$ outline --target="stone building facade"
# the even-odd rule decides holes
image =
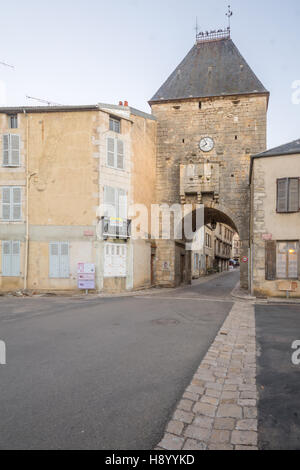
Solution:
[[[258,297],[300,297],[300,139],[295,141],[252,157],[251,176],[251,269],[251,293]]]
[[[0,176],[0,291],[10,291],[27,289],[34,291],[77,291],[77,263],[95,264],[95,291],[121,291],[150,286],[152,282],[151,275],[151,240],[132,240],[129,228],[130,224],[128,206],[136,202],[142,203],[150,210],[155,186],[156,122],[154,117],[127,106],[116,106],[100,104],[91,106],[0,108],[0,143],[1,153]],[[144,191],[141,196],[140,183],[142,179]],[[114,214],[109,213],[111,206],[116,210]],[[100,209],[101,205],[109,209]]]
[[[266,149],[266,117],[269,94],[242,57],[229,36],[225,34],[222,39],[199,39],[190,52],[150,101],[153,115],[157,118],[157,170],[156,193],[158,203],[176,204],[184,205],[188,203],[205,205],[205,223],[217,222],[226,224],[239,233],[241,246],[241,256],[249,256],[250,191],[249,186],[250,155]],[[164,286],[176,286],[183,280],[188,283],[191,279],[190,253],[185,251],[185,245],[181,241],[172,240],[157,243],[158,284]],[[241,286],[248,289],[248,265],[244,264],[241,268]],[[168,269],[163,271],[159,267],[168,265]]]

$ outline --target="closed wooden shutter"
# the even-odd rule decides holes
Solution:
[[[11,188],[7,187],[3,187],[5,188],[2,188],[2,219],[5,220],[10,220],[11,218]]]
[[[122,189],[119,189],[118,192],[118,204],[117,217],[119,217],[123,219],[127,219],[127,200],[126,191]]]
[[[105,215],[109,217],[117,217],[117,193],[114,187],[105,186],[104,189],[104,199],[105,211]]]
[[[124,169],[124,146],[123,141],[118,139],[117,144],[117,168],[120,169]]]
[[[115,167],[115,139],[112,138],[108,138],[107,141],[107,165],[110,167]]]
[[[19,166],[20,164],[20,136],[18,135],[13,135],[13,133],[10,137],[10,150],[11,160],[10,164],[13,166]]]
[[[8,166],[9,164],[9,159],[10,161],[9,154],[9,134],[5,134],[4,136],[3,134],[3,139],[2,143],[3,149],[3,166]]]
[[[69,265],[69,243],[63,241],[60,245],[60,277],[63,278],[69,278],[70,274]]]
[[[298,212],[299,210],[299,178],[290,178],[289,181],[289,206],[288,208],[289,212]]]
[[[12,189],[12,214],[13,220],[18,221],[16,220],[21,220],[21,188],[15,187],[10,189]]]
[[[49,277],[52,278],[59,278],[59,243],[57,242],[51,242],[49,246]]]
[[[11,244],[11,276],[17,277],[20,276],[20,242],[18,241],[12,241]]]
[[[278,179],[277,182],[277,212],[280,213],[284,213],[288,211],[288,178],[283,178],[285,179]]]
[[[10,276],[11,274],[11,242],[9,241],[2,241],[2,276]]]
[[[268,280],[275,280],[276,278],[276,241],[266,241],[265,250],[265,279]]]

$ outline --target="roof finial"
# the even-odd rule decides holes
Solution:
[[[231,25],[231,21],[230,19],[233,15],[233,13],[231,9],[231,5],[228,5],[228,13],[227,11],[226,15],[228,18],[228,28],[230,32]]]

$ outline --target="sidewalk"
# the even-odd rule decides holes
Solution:
[[[249,303],[241,302],[236,302],[190,384],[177,407],[161,441],[158,445],[157,450],[257,450],[257,399],[256,376],[256,339],[254,306]]]
[[[256,304],[280,304],[284,305],[289,304],[293,305],[296,304],[300,304],[300,299],[279,297],[272,297],[264,299],[260,299],[252,296],[250,295],[244,290],[240,288],[240,284],[239,282],[232,292],[231,295],[234,299],[246,301],[249,301]]]

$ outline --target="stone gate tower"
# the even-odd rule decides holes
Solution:
[[[203,203],[205,207],[205,224],[214,221],[228,224],[239,232],[242,248],[241,256],[248,257],[250,208],[249,181],[250,155],[264,151],[266,147],[266,118],[269,94],[237,49],[230,37],[230,29],[223,31],[198,34],[196,43],[185,58],[149,102],[158,121],[157,150],[157,186],[156,190],[157,202],[170,204]],[[156,283],[162,286],[176,286],[191,279],[190,256],[185,250],[185,246],[182,242],[174,240],[162,240],[157,242]],[[243,263],[241,267],[241,286],[248,289],[248,263]]]

